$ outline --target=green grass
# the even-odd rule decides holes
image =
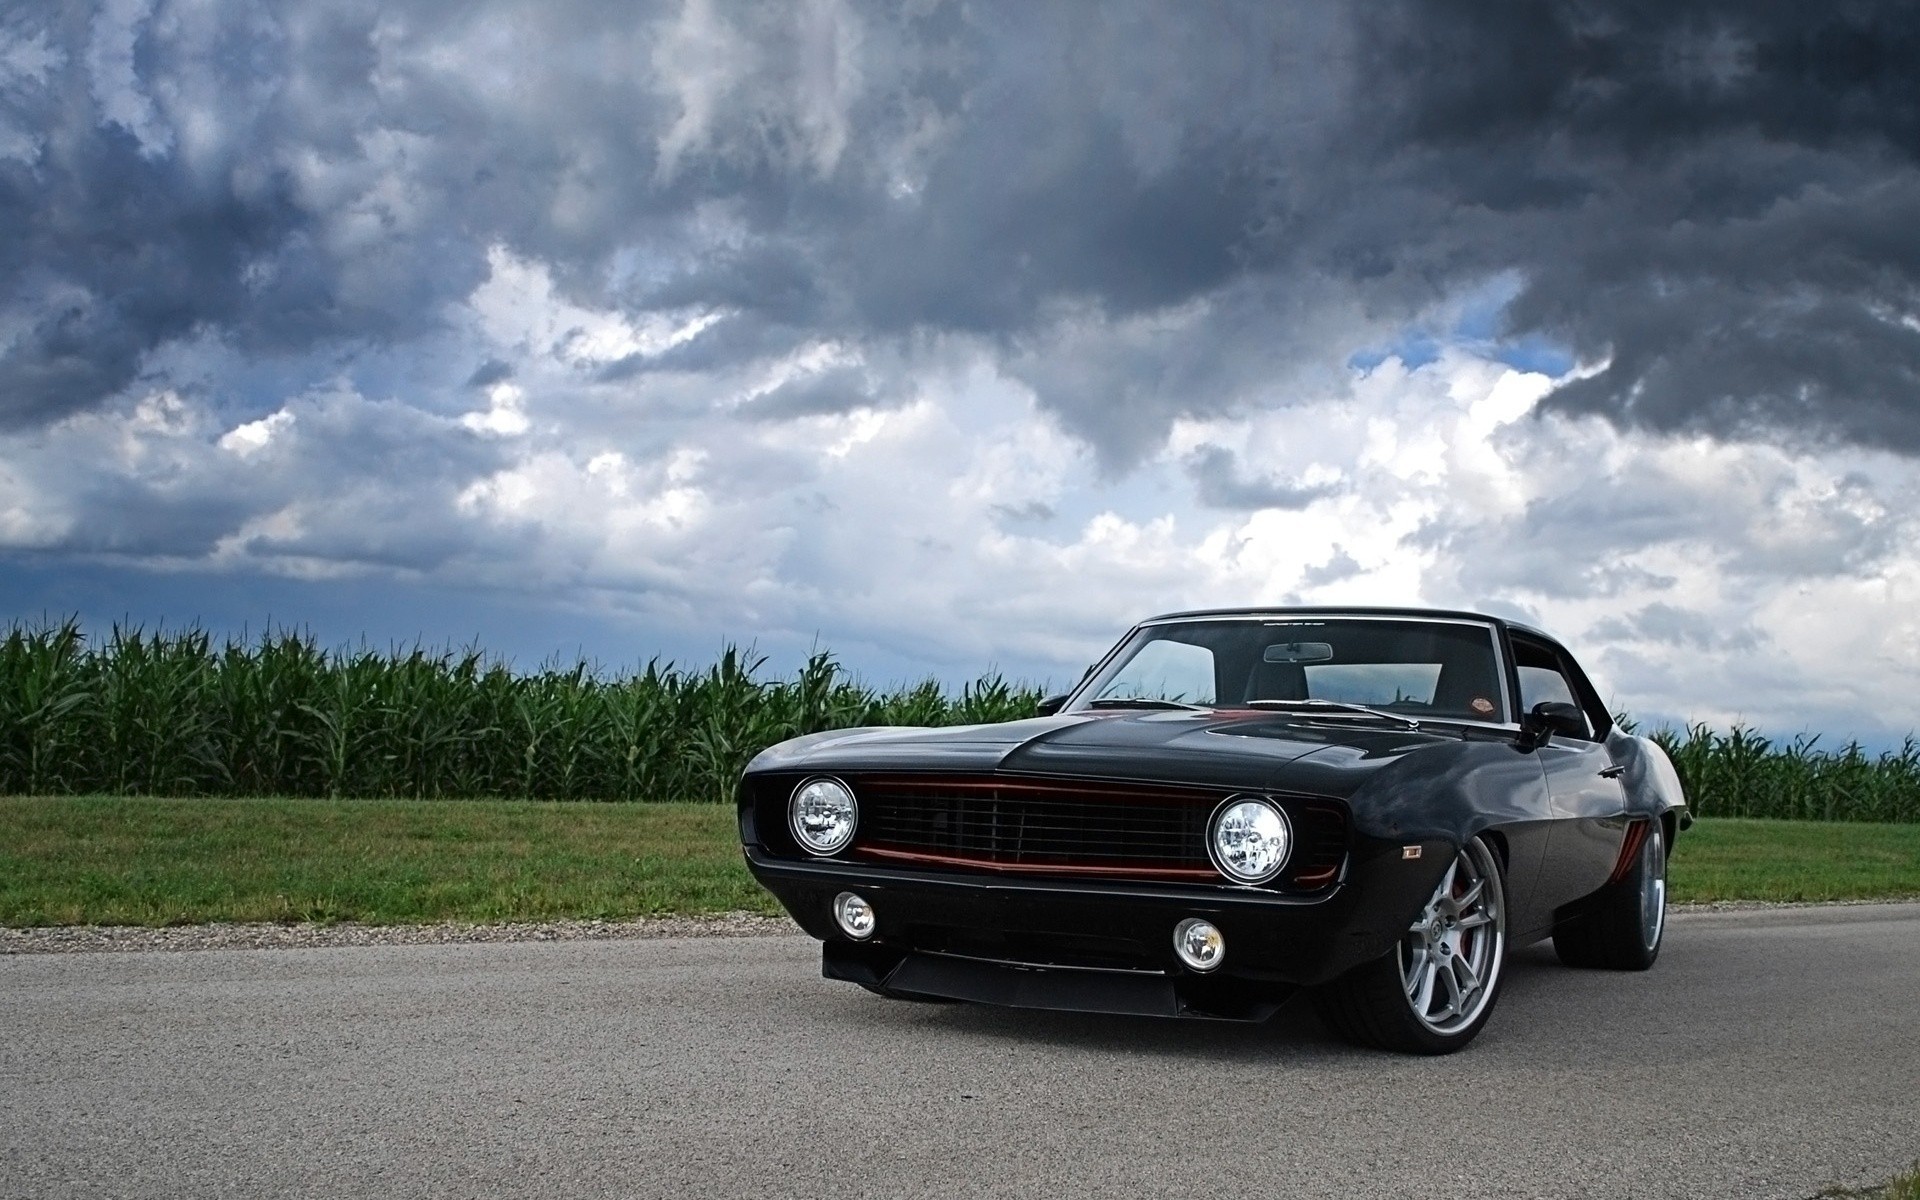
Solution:
[[[1826,1189],[1817,1194],[1816,1200],[1920,1200],[1920,1162],[1916,1162],[1913,1167],[1896,1175],[1885,1184],[1863,1189],[1836,1187]]]
[[[280,800],[166,800],[111,798],[0,798],[0,925],[126,924],[151,926],[216,921],[490,922],[751,910],[771,913],[777,906],[743,868],[732,808],[718,805]]]
[[[488,922],[779,909],[743,868],[732,807],[706,804],[563,804],[511,801],[168,800],[88,796],[84,798],[0,798],[0,924],[19,926],[81,924],[159,925],[221,921]],[[1862,899],[1920,895],[1920,826],[1703,819],[1680,840],[1671,868],[1672,897],[1677,901]]]
[[[1702,818],[1678,840],[1670,869],[1670,896],[1677,901],[1759,900],[1776,901],[1825,901],[1920,896],[1920,825]]]

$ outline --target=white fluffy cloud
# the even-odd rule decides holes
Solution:
[[[1552,381],[1455,348],[1414,370],[1391,358],[1327,391],[1236,415],[1178,420],[1158,452],[1116,474],[979,341],[934,338],[903,354],[827,342],[716,374],[664,369],[608,376],[608,364],[659,357],[730,314],[681,311],[644,319],[557,298],[544,264],[496,251],[488,277],[449,314],[461,346],[446,362],[489,362],[478,383],[444,377],[426,400],[367,393],[344,381],[289,398],[268,415],[228,424],[207,398],[163,389],[0,441],[0,540],[4,546],[202,570],[429,578],[444,585],[532,592],[634,629],[837,646],[858,665],[861,647],[956,678],[992,665],[1022,676],[1067,680],[1129,622],[1152,611],[1242,603],[1423,603],[1491,609],[1543,623],[1579,647],[1616,705],[1647,716],[1894,737],[1920,722],[1908,684],[1920,666],[1920,467],[1901,457],[1629,433],[1595,419],[1537,415]],[[766,407],[815,385],[861,388],[862,402]]]
[[[856,667],[1068,678],[1130,619],[1162,608],[1299,601],[1470,605],[1529,616],[1573,639],[1623,707],[1651,716],[1894,735],[1920,724],[1907,684],[1915,666],[1917,324],[1911,244],[1920,184],[1911,144],[1912,14],[1718,4],[1733,43],[1762,47],[1716,78],[1711,120],[1685,64],[1696,17],[1641,5],[1547,6],[1523,24],[1437,2],[1169,7],[1118,0],[1081,12],[1002,0],[804,0],[305,5],[277,0],[100,0],[0,18],[0,592],[22,611],[67,607],[90,580],[165,581],[168,597],[126,615],[183,619],[260,581],[349,581],[371,637],[456,637],[418,595],[512,597],[504,607],[618,632],[609,660],[654,643],[835,647]]]

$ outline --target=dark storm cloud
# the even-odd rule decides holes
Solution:
[[[476,388],[484,388],[512,379],[514,372],[513,365],[496,358],[490,358],[480,364],[466,380],[466,386]]]
[[[1751,434],[1769,428],[1920,452],[1920,242],[1920,170],[1920,7],[1896,3],[1818,5],[1695,0],[1685,3],[1455,5],[1419,2],[1369,9],[1363,38],[1389,85],[1362,104],[1380,131],[1364,151],[1378,177],[1402,194],[1426,245],[1409,247],[1409,261],[1457,270],[1508,266],[1524,284],[1506,316],[1512,330],[1550,333],[1605,370],[1561,387],[1548,406],[1656,428]]]
[[[1316,567],[1310,568],[1301,576],[1301,586],[1308,588],[1322,587],[1362,575],[1364,567],[1343,548],[1336,548],[1335,552],[1327,562]]]
[[[1044,502],[1036,500],[1017,505],[1000,504],[991,506],[990,511],[1003,520],[1019,523],[1043,522],[1052,520],[1057,514],[1057,510]]]
[[[1284,482],[1249,471],[1231,451],[1219,446],[1205,446],[1191,455],[1184,466],[1201,502],[1211,507],[1245,511],[1264,509],[1302,510],[1318,500],[1338,494],[1345,489],[1336,484],[1308,485]]]
[[[0,356],[0,423],[31,425],[89,404],[129,383],[146,352],[170,339],[185,336],[203,323],[227,324],[256,302],[242,282],[245,267],[255,255],[289,244],[301,220],[272,190],[244,199],[227,192],[180,194],[166,166],[143,158],[134,139],[123,131],[112,130],[51,146],[38,165],[0,160],[0,282],[25,328]],[[271,323],[284,325],[292,314],[275,312]],[[267,295],[258,299],[270,305],[283,296]]]
[[[883,402],[876,391],[874,382],[864,370],[853,368],[836,368],[786,382],[742,405],[739,411],[742,416],[754,421],[778,421],[810,416],[841,414],[859,408],[880,406]]]
[[[1728,628],[1720,621],[1706,614],[1655,602],[1626,616],[1604,619],[1589,632],[1593,638],[1611,641],[1645,640],[1675,647],[1683,650],[1752,652],[1760,648],[1765,638],[1752,628]]]
[[[131,382],[155,349],[190,335],[213,335],[249,354],[298,354],[418,338],[483,277],[491,245],[539,260],[573,297],[637,310],[724,309],[732,316],[656,363],[616,363],[608,380],[649,369],[712,370],[830,338],[869,342],[959,331],[1024,354],[1047,344],[1057,303],[1121,319],[1207,296],[1247,276],[1246,235],[1266,221],[1276,140],[1269,119],[1325,92],[1310,50],[1329,36],[1317,16],[1254,9],[1168,18],[1119,4],[1081,11],[932,2],[856,12],[834,6],[656,4],[638,14],[587,3],[330,7],[225,0],[193,8],[160,0],[147,12],[70,7],[36,27],[15,18],[0,35],[50,45],[60,68],[7,90],[11,125],[33,135],[34,154],[0,160],[0,293],[12,332],[0,348],[0,420],[29,426],[96,404]],[[1187,397],[1148,394],[1118,420],[1086,402],[1069,366],[1045,397],[1094,445],[1132,458],[1178,410],[1225,406],[1205,371]],[[124,70],[103,70],[101,45],[130,45]],[[1204,334],[1186,352],[1200,363],[1245,359],[1211,352]]]
[[[292,402],[256,448],[237,450],[210,447],[195,428],[186,403],[175,400],[134,432],[109,423],[70,426],[56,433],[25,436],[40,441],[14,463],[13,472],[34,482],[69,520],[63,533],[36,548],[88,557],[202,560],[233,538],[232,549],[257,555],[272,550],[302,558],[430,571],[464,549],[463,537],[440,517],[469,482],[501,468],[506,461],[500,444],[407,405],[346,394],[322,394]],[[287,509],[301,513],[296,523],[245,534],[248,522]]]
[[[30,427],[97,404],[134,381],[157,349],[193,335],[288,360],[422,338],[483,279],[493,246],[541,263],[569,298],[639,312],[725,311],[727,317],[674,349],[601,367],[603,381],[733,368],[829,340],[864,348],[958,333],[986,346],[1112,468],[1152,453],[1178,415],[1226,413],[1332,387],[1358,343],[1496,278],[1516,280],[1508,332],[1548,335],[1603,369],[1563,386],[1547,404],[1657,428],[1841,438],[1920,453],[1920,9],[1766,2],[1203,5],[904,2],[895,6],[657,3],[638,12],[587,2],[311,6],[231,0],[191,6],[156,0],[148,13],[61,5],[0,21],[0,208],[0,423]],[[794,412],[863,402],[820,385]]]

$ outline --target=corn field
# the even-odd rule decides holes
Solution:
[[[150,633],[117,628],[97,646],[72,623],[12,627],[0,644],[0,794],[77,794],[730,801],[740,770],[763,747],[799,734],[865,724],[942,725],[1006,720],[1033,714],[1040,692],[988,675],[951,696],[932,680],[884,695],[856,684],[826,653],[818,653],[791,679],[761,680],[762,658],[730,647],[705,670],[689,671],[653,660],[636,672],[607,676],[584,665],[519,674],[477,651],[323,651],[310,636],[285,631],[219,646],[202,630]]]
[[[56,625],[12,626],[0,644],[0,794],[75,794],[730,801],[739,772],[759,749],[790,736],[857,725],[943,725],[1007,720],[1032,715],[1040,691],[988,675],[949,696],[934,680],[884,694],[859,685],[826,653],[815,654],[791,679],[761,679],[764,659],[731,647],[703,671],[653,661],[638,671],[608,676],[584,664],[520,674],[478,652],[325,650],[309,635],[284,631],[220,645],[202,630],[151,633],[117,628],[95,645],[70,621]],[[1827,820],[1920,822],[1920,742],[1872,757],[1853,742],[1829,752],[1807,737],[1782,747],[1740,726],[1724,734],[1699,725],[1654,733],[1679,765],[1697,815]]]
[[[1803,736],[1783,746],[1738,725],[1725,734],[1694,724],[1683,735],[1664,729],[1650,735],[1665,747],[1682,774],[1695,815],[1718,817],[1753,817],[1829,821],[1920,822],[1920,742],[1910,735],[1899,750],[1869,757],[1855,741],[1833,751],[1819,749],[1817,737]]]

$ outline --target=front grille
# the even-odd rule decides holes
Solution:
[[[1209,861],[1205,840],[1208,818],[1227,792],[1156,785],[979,777],[866,776],[850,780],[860,803],[860,831],[854,850],[877,861],[907,861],[962,868],[1041,875],[1062,874],[1215,882],[1222,878]],[[1340,809],[1323,802],[1285,800],[1298,840],[1291,866],[1278,885],[1291,890],[1317,890],[1334,882],[1345,855],[1345,821]]]

